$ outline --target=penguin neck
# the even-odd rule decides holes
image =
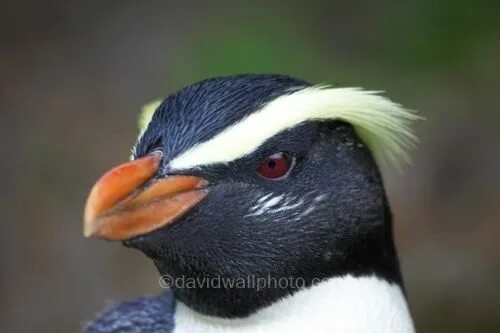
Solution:
[[[281,299],[270,305],[245,318],[227,319],[203,315],[193,310],[184,304],[178,301],[176,306],[175,323],[174,333],[210,333],[223,332],[227,333],[274,332],[306,332],[313,331],[317,333],[330,332],[398,332],[402,333],[414,332],[414,328],[403,291],[400,284],[388,281],[372,275],[366,276],[355,276],[348,274],[343,276],[333,277]]]

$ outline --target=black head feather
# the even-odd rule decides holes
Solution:
[[[206,198],[174,224],[125,242],[129,246],[138,248],[151,258],[162,274],[167,274],[175,279],[196,279],[219,278],[229,279],[254,278],[293,279],[303,281],[301,285],[274,286],[270,284],[264,288],[215,288],[200,285],[195,288],[173,287],[176,298],[202,313],[225,317],[238,317],[245,316],[323,278],[347,274],[356,275],[374,275],[392,282],[402,283],[392,237],[391,216],[378,167],[369,150],[350,125],[339,121],[309,121],[284,131],[269,139],[255,151],[235,161],[182,171],[206,178],[210,184],[210,191]],[[210,138],[258,109],[264,104],[282,95],[309,85],[303,81],[278,75],[245,75],[207,80],[193,85],[166,98],[159,108],[137,146],[136,156],[143,156],[156,147],[164,151],[163,165],[158,178],[174,172],[167,167],[170,160],[187,149]],[[296,163],[287,178],[276,181],[265,180],[255,172],[261,161],[267,156],[280,151],[292,152]]]
[[[266,103],[280,96],[310,86],[304,81],[281,75],[240,75],[236,76],[212,78],[191,85],[165,98],[154,115],[146,131],[136,147],[136,156],[141,156],[145,154],[156,145],[161,145],[167,160],[171,159],[196,144],[205,141],[214,136],[224,129],[243,119]],[[168,136],[163,135],[168,132]]]

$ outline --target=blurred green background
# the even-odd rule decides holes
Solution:
[[[500,72],[500,1],[444,1],[430,0],[337,2],[331,1],[244,2],[228,1],[30,1],[3,1],[0,19],[0,132],[2,147],[0,202],[0,332],[73,332],[111,301],[118,301],[160,292],[156,272],[151,262],[137,252],[123,248],[119,244],[83,239],[81,229],[82,208],[89,188],[102,172],[127,158],[137,133],[136,118],[141,105],[205,77],[246,72],[278,72],[300,77],[312,82],[384,90],[388,96],[427,117],[416,126],[422,142],[412,155],[414,163],[402,173],[389,169],[383,170],[396,221],[395,231],[412,314],[419,332],[500,332]]]

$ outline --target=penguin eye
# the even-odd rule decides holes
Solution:
[[[279,152],[271,155],[262,161],[261,165],[257,168],[257,173],[264,178],[276,180],[277,179],[284,178],[292,167],[294,163],[294,159],[292,154],[288,152]]]

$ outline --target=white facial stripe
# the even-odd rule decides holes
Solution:
[[[258,200],[256,204],[249,209],[249,213],[243,217],[258,216],[266,213],[271,214],[283,211],[294,209],[300,207],[304,202],[303,200],[297,197],[285,197],[283,194],[272,198],[272,194],[268,194]]]
[[[402,160],[408,161],[407,149],[412,148],[417,140],[409,127],[412,122],[420,118],[417,115],[373,91],[366,91],[359,88],[335,88],[311,87],[296,92],[289,95],[281,96],[267,104],[259,110],[205,142],[200,143],[178,156],[169,163],[171,167],[178,170],[219,163],[225,163],[235,160],[253,152],[268,139],[282,131],[293,127],[308,120],[340,119],[353,125],[362,139],[369,147],[377,158],[386,159],[396,163]]]

